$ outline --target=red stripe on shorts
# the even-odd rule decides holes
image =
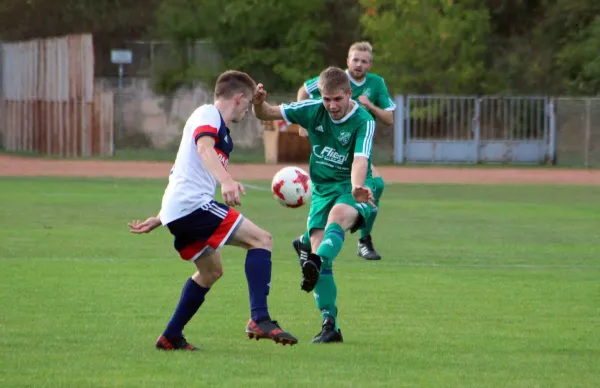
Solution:
[[[234,226],[240,214],[240,213],[230,207],[227,214],[211,237],[206,241],[197,241],[186,246],[179,252],[182,259],[188,261],[201,252],[208,246],[214,249],[218,249],[227,237]]]
[[[207,242],[210,247],[216,250],[224,241],[234,226],[240,214],[240,213],[230,207],[226,216],[221,223],[213,235],[209,238]]]
[[[203,250],[209,245],[206,241],[197,241],[195,242],[190,244],[186,246],[179,252],[182,259],[188,261],[194,258],[194,256],[201,252]]]

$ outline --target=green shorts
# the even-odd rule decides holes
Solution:
[[[317,187],[313,188],[312,198],[307,223],[307,229],[309,232],[313,229],[325,229],[330,211],[337,204],[345,204],[353,207],[358,211],[359,215],[356,223],[350,230],[352,234],[365,226],[365,222],[370,216],[375,209],[367,203],[361,203],[356,201],[352,195],[350,185],[331,185],[333,186]],[[372,182],[368,181],[365,185],[373,190]]]

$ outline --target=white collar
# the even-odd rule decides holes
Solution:
[[[354,105],[352,109],[342,118],[340,120],[336,120],[331,117],[331,114],[328,113],[330,118],[335,124],[339,124],[343,123],[349,119],[349,117],[353,115],[358,108],[360,106],[354,100],[350,100],[350,102]]]
[[[361,82],[356,81],[352,76],[348,69],[346,69],[346,73],[348,76],[350,80],[354,85],[358,86],[362,86],[366,81],[366,73],[365,76]]]

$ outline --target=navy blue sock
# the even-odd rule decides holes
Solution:
[[[245,269],[248,285],[250,301],[251,317],[255,322],[266,319],[270,319],[267,304],[267,297],[269,293],[271,278],[271,271],[272,267],[271,256],[271,252],[264,249],[252,249],[247,252],[245,264]]]
[[[178,338],[183,336],[182,332],[184,327],[194,315],[205,300],[205,296],[210,289],[211,288],[205,288],[199,285],[191,278],[189,278],[183,288],[181,296],[175,311],[164,332],[163,335],[168,338]]]

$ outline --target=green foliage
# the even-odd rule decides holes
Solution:
[[[578,31],[575,35],[573,40],[565,44],[556,56],[558,66],[564,76],[564,82],[567,89],[571,92],[577,94],[598,94],[600,91],[600,17],[598,17],[588,26]]]
[[[267,83],[270,90],[288,90],[304,81],[307,75],[320,71],[324,65],[323,59],[324,43],[330,33],[330,24],[324,16],[325,4],[322,0],[233,0],[223,4],[220,0],[179,0],[162,2],[157,14],[159,31],[165,36],[180,42],[190,42],[195,40],[208,38],[212,41],[222,61],[222,67],[246,71],[259,81]],[[182,68],[198,66],[189,63]]]
[[[237,0],[65,0],[59,7],[49,0],[2,0],[0,4],[0,40],[20,40],[76,33],[93,33],[97,52],[104,53],[128,40],[152,37],[176,42],[176,48],[166,61],[155,63],[153,81],[157,92],[169,94],[182,86],[202,82],[211,85],[220,71],[231,68],[247,71],[258,81],[265,83],[270,92],[294,92],[304,80],[317,74],[327,65],[344,66],[348,46],[355,41],[369,38],[375,47],[375,72],[384,76],[392,92],[414,93],[559,94],[597,94],[600,89],[600,0]],[[105,71],[99,55],[96,72]],[[212,46],[193,44],[199,40],[212,42]]]
[[[490,28],[488,10],[476,1],[467,0],[455,3],[450,0],[361,0],[367,11],[361,19],[367,35],[371,37],[374,45],[376,61],[376,70],[384,76],[391,89],[396,92],[415,93],[471,93],[477,91],[478,82],[485,75],[484,58],[486,51],[486,38]]]
[[[131,39],[139,37],[146,33],[148,27],[154,25],[154,11],[159,0],[105,0],[101,1],[87,0],[62,0],[58,6],[54,0],[1,0],[0,5],[0,39],[13,40],[21,40],[75,33],[93,33],[101,36],[111,35],[126,36]]]

